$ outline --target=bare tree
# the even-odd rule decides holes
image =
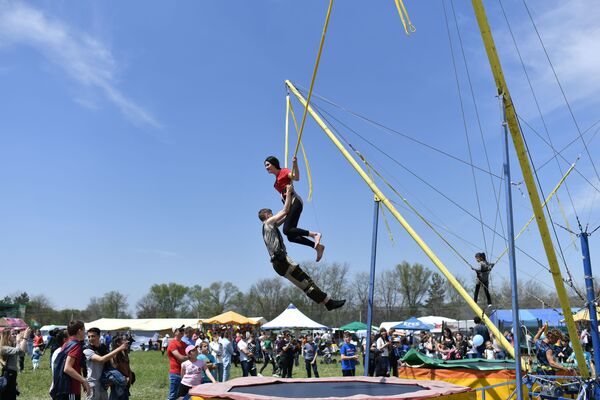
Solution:
[[[398,316],[394,316],[394,312],[400,303],[401,295],[399,289],[398,275],[396,270],[383,270],[377,278],[376,281],[375,293],[379,307],[383,315],[381,317],[385,320],[389,320],[398,318]]]

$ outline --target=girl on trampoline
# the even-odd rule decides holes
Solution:
[[[476,273],[476,282],[474,296],[474,301],[477,302],[478,298],[479,291],[481,286],[483,286],[484,291],[487,301],[488,307],[491,307],[492,305],[491,297],[489,291],[489,275],[495,264],[488,262],[486,258],[486,254],[482,252],[475,254],[475,260],[479,263],[480,269],[472,268]]]
[[[303,209],[303,200],[294,190],[290,209],[284,223],[283,232],[287,237],[289,241],[297,243],[314,248],[317,254],[316,259],[317,262],[321,260],[325,247],[320,242],[322,237],[321,233],[298,228],[299,219]],[[268,173],[275,175],[276,179],[274,185],[275,189],[280,193],[283,202],[285,202],[286,192],[286,186],[292,184],[292,181],[299,181],[299,173],[297,157],[293,157],[293,163],[291,172],[288,168],[281,168],[279,160],[273,156],[269,156],[264,160],[264,165]]]

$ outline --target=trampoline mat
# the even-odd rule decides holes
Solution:
[[[353,396],[357,394],[361,394],[371,396],[387,396],[410,393],[425,389],[419,385],[397,384],[390,384],[374,382],[364,382],[348,381],[346,382],[297,382],[273,383],[258,385],[252,385],[237,387],[233,387],[229,392],[243,393],[266,396],[293,398],[324,398],[329,397],[340,398]]]

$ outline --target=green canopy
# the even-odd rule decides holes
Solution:
[[[350,331],[367,330],[367,325],[363,323],[358,321],[355,321],[340,327],[339,329],[345,331]]]
[[[446,361],[439,359],[430,358],[414,349],[410,349],[402,359],[402,361],[412,367],[428,368],[435,369],[445,369],[462,368],[478,370],[511,370],[515,369],[515,362],[512,360],[500,360],[474,359],[452,360]]]

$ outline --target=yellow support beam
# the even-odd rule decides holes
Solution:
[[[569,334],[570,338],[577,338],[578,336],[567,294],[554,248],[537,188],[535,183],[531,165],[524,142],[514,107],[504,76],[484,7],[481,0],[472,0],[472,3],[486,50],[499,95],[501,96],[505,107],[508,125],[527,189],[550,268]],[[581,376],[585,378],[589,378],[589,371],[586,365],[581,344],[578,340],[572,340]]]
[[[559,189],[575,167],[575,163],[574,162],[552,191],[547,197],[541,207],[545,207],[546,205]],[[535,213],[523,227],[520,231],[515,237],[515,240],[519,238],[521,234],[523,234],[527,228],[535,218]],[[503,251],[497,258],[494,264],[497,264],[500,260],[508,251],[508,246]]]
[[[514,358],[514,349],[484,312],[465,290],[455,277],[451,274],[443,263],[414,230],[385,195],[373,181],[365,171],[334,134],[289,80],[284,81],[290,90],[306,108],[312,117],[351,165],[361,177],[381,202],[398,221],[434,264],[467,303],[476,315],[481,316],[482,320],[491,332],[500,342],[503,348]]]

